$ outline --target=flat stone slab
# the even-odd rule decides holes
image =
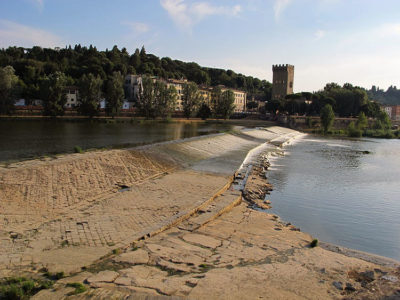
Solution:
[[[106,282],[110,283],[115,281],[114,280],[119,276],[119,273],[112,271],[102,271],[97,274],[86,279],[87,282],[91,284],[93,283]]]
[[[197,244],[208,248],[215,248],[221,246],[222,242],[221,241],[209,236],[207,236],[200,234],[190,233],[192,234],[187,234],[182,237],[186,242]]]
[[[133,285],[132,284],[132,279],[128,277],[123,277],[121,276],[116,279],[115,279],[114,283],[118,285],[129,286]]]
[[[139,250],[124,253],[118,256],[113,259],[115,262],[120,262],[134,264],[147,264],[149,260],[149,256],[147,252],[141,249],[137,249]]]

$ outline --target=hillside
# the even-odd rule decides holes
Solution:
[[[91,73],[99,76],[104,80],[108,79],[116,70],[124,74],[144,74],[157,76],[163,78],[174,78],[178,79],[185,78],[198,84],[205,84],[213,86],[222,84],[228,87],[244,90],[251,96],[256,96],[261,98],[270,97],[271,83],[249,76],[238,74],[231,70],[202,67],[193,62],[184,62],[166,57],[160,58],[152,54],[147,54],[145,48],[137,49],[131,56],[125,48],[119,49],[116,45],[110,50],[100,51],[91,45],[89,47],[78,45],[72,46],[61,49],[53,49],[37,47],[30,48],[12,47],[0,50],[0,67],[13,66],[20,80],[22,88],[22,96],[26,98],[35,98],[39,91],[38,84],[41,77],[58,71],[64,73],[68,78],[69,84],[73,85],[85,74]]]

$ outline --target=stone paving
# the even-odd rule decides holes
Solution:
[[[252,130],[237,134],[222,134],[142,147],[131,150],[116,150],[92,152],[62,156],[55,159],[36,160],[12,164],[7,167],[0,168],[0,277],[7,276],[19,271],[39,269],[45,267],[52,271],[72,272],[108,253],[113,249],[127,246],[134,240],[171,224],[212,197],[218,191],[225,186],[231,176],[240,165],[248,151],[261,143],[282,135],[295,133],[286,129],[276,129],[275,132],[263,130]]]

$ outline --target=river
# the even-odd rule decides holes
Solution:
[[[285,148],[286,156],[272,160],[272,166],[268,174],[269,181],[273,184],[274,190],[269,197],[272,202],[272,213],[279,215],[282,219],[295,225],[323,241],[400,260],[400,140],[363,139],[359,140],[329,139],[312,136],[307,136]]]
[[[146,122],[142,124],[126,122],[107,123],[98,121],[80,120],[73,121],[44,119],[36,120],[16,120],[4,119],[0,121],[0,161],[9,161],[33,158],[39,156],[73,152],[74,146],[80,146],[83,150],[88,149],[108,147],[128,147],[170,140],[186,138],[229,130],[233,129],[234,125],[226,124],[195,122],[190,123],[180,122],[163,123],[155,122]]]

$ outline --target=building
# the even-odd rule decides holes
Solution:
[[[14,104],[16,106],[26,106],[26,102],[25,99],[21,99],[17,100]]]
[[[272,95],[272,100],[284,99],[286,95],[293,94],[294,74],[294,66],[286,64],[286,65],[272,65],[273,74]]]
[[[183,98],[183,91],[184,85],[188,83],[189,82],[185,79],[180,80],[172,79],[168,79],[167,81],[167,85],[168,87],[173,86],[175,87],[177,94],[176,105],[175,110],[178,111],[183,111],[183,102],[182,104]]]
[[[67,99],[66,103],[64,107],[69,108],[76,108],[79,104],[79,89],[75,86],[69,86],[65,88],[66,97]]]
[[[392,118],[392,106],[385,106],[381,108],[383,109],[383,111],[388,115],[391,120]]]
[[[230,90],[233,92],[234,96],[234,106],[235,104],[234,112],[237,113],[245,112],[246,108],[247,96],[246,92],[234,89],[228,88],[223,86],[219,86],[221,87],[221,91],[224,92],[228,90]]]
[[[202,97],[202,103],[205,103],[208,107],[212,108],[212,90],[214,90],[210,87],[206,86],[202,85],[204,86],[199,86],[199,92]]]
[[[386,113],[387,113],[390,119],[392,120],[399,121],[400,119],[400,105],[395,105],[391,106],[383,106],[382,110]]]
[[[400,121],[400,105],[396,105],[392,107],[392,120]]]
[[[124,85],[125,96],[127,101],[132,103],[128,107],[123,109],[129,109],[132,107],[133,103],[138,101],[140,94],[143,89],[142,75],[126,75]],[[170,79],[166,80],[160,79],[153,77],[153,81],[159,80],[167,84],[167,88],[172,86],[175,88],[177,95],[175,111],[183,111],[183,93],[185,84],[190,83],[185,79]],[[235,103],[235,113],[244,112],[246,108],[246,93],[240,90],[230,89],[223,86],[220,86],[222,92],[223,92],[229,89],[234,93]],[[199,91],[202,97],[204,103],[206,103],[212,109],[213,88],[206,86],[200,86]]]
[[[143,90],[142,76],[140,75],[132,75],[130,74],[125,76],[124,87],[125,96],[126,100],[132,102],[136,102],[138,99],[141,90]]]

